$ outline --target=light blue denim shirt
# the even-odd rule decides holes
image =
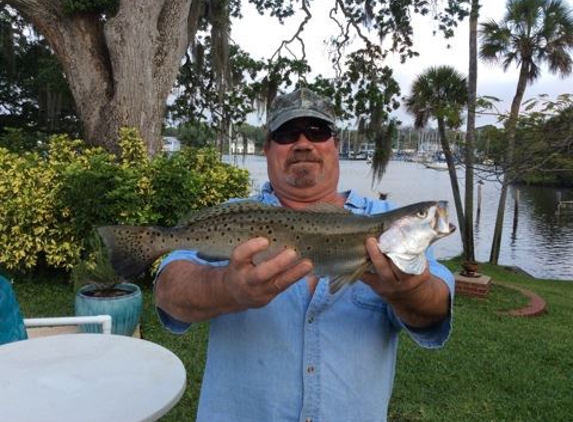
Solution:
[[[293,285],[264,307],[220,316],[211,320],[207,360],[197,418],[201,422],[253,422],[288,421],[315,422],[358,421],[362,422],[385,421],[393,385],[399,330],[406,329],[415,342],[424,347],[435,348],[444,344],[450,334],[452,314],[440,325],[424,330],[411,330],[402,323],[387,303],[364,283],[358,282],[332,296],[328,290],[328,278],[321,278],[312,297],[304,279]],[[369,199],[350,191],[344,207],[358,214],[372,214],[388,211],[391,207],[388,202]],[[428,255],[430,271],[448,284],[453,304],[454,279],[451,273],[434,259],[430,251]],[[183,333],[190,325],[177,321],[158,308],[161,320],[166,328],[176,333]],[[194,251],[174,251],[164,259],[160,268],[172,261],[181,259],[204,263]],[[268,182],[256,199],[268,204],[280,205]],[[208,265],[226,265],[226,261]]]

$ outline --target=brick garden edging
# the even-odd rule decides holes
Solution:
[[[534,317],[543,315],[545,313],[547,305],[545,300],[535,293],[531,291],[515,285],[503,283],[495,282],[495,284],[508,288],[516,290],[520,292],[529,299],[529,303],[524,307],[503,312],[499,312],[499,314],[504,315],[509,315],[519,317]]]

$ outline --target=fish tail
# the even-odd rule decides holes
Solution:
[[[144,272],[161,254],[154,239],[161,235],[160,231],[152,227],[112,225],[99,227],[98,231],[103,241],[109,252],[109,256],[111,264],[117,274],[125,278],[129,278],[137,276]]]

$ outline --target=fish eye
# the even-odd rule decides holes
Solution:
[[[416,212],[417,217],[422,218],[422,219],[427,217],[428,213],[428,211],[426,210],[420,210]]]

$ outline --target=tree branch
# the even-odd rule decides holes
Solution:
[[[280,45],[270,58],[270,61],[273,61],[278,54],[280,57],[280,53],[283,48],[287,50],[293,57],[297,58],[295,54],[288,48],[288,45],[298,40],[301,46],[302,52],[302,56],[301,60],[306,60],[306,55],[305,44],[300,35],[304,30],[304,28],[309,21],[313,17],[309,9],[308,0],[302,0],[302,9],[306,15],[299,25],[298,29],[292,37],[288,40],[283,40]]]
[[[191,40],[195,37],[199,20],[197,8],[204,3],[200,0],[174,0],[165,2],[162,8],[157,22],[158,34],[157,43],[162,48],[158,50],[154,58],[154,71],[156,75],[162,75],[171,68],[173,67],[170,60],[166,60],[171,49],[181,52],[178,60],[182,57]],[[186,32],[185,28],[190,28]],[[187,36],[182,36],[182,34],[187,34]]]

